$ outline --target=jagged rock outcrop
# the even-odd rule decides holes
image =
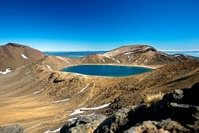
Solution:
[[[199,83],[198,83],[194,85],[189,89],[176,90],[171,93],[167,94],[158,102],[148,107],[144,103],[136,106],[123,108],[119,109],[118,111],[111,116],[107,118],[103,116],[95,115],[81,116],[75,121],[71,123],[64,125],[62,129],[61,128],[61,133],[68,133],[70,132],[75,133],[77,132],[90,133],[94,131],[94,133],[120,133],[122,132],[127,133],[136,132],[134,133],[151,132],[163,132],[167,133],[172,132],[199,132],[199,105],[197,101],[197,97],[199,94]],[[98,127],[94,126],[93,127],[93,123],[97,123]],[[104,119],[106,119],[102,122],[100,121]],[[99,125],[100,122],[102,123]]]
[[[22,66],[29,63],[37,61],[41,59],[45,56],[45,54],[35,49],[31,48],[27,46],[22,45],[14,43],[8,43],[8,44],[1,46],[0,47],[0,60],[1,64],[0,67],[0,71],[2,71],[8,68],[14,69],[15,68]]]
[[[164,119],[166,120],[156,121],[145,121],[140,124],[136,126],[134,126],[129,129],[123,132],[126,133],[141,133],[145,132],[150,133],[162,133],[179,132],[190,132],[190,131],[182,126],[182,125],[175,121],[173,121],[170,119]]]
[[[66,125],[65,125],[61,128],[60,133],[91,133],[97,128],[100,123],[106,119],[107,118],[103,115],[97,114],[90,114],[92,115],[87,115],[78,117],[77,119]]]
[[[197,96],[199,95],[199,83],[196,83],[191,89],[175,90],[174,92],[164,95],[163,99],[161,100],[156,104],[149,107],[148,107],[144,104],[139,105],[127,110],[126,108],[123,108],[108,118],[98,126],[98,127],[95,131],[95,133],[99,133],[104,132],[104,133],[115,132],[119,133],[122,132],[128,133],[133,132],[138,132],[136,133],[145,132],[164,132],[162,131],[169,132],[199,132],[199,107],[198,100]],[[124,113],[119,113],[122,112]]]
[[[19,125],[15,124],[17,125],[12,125],[1,127],[0,128],[0,133],[24,133],[24,129]]]

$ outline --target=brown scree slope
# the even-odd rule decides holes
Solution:
[[[101,55],[92,55],[78,59],[69,58],[45,55],[41,52],[36,51],[20,45],[20,49],[18,51],[18,45],[9,44],[8,46],[2,46],[4,52],[17,49],[16,52],[5,52],[18,55],[19,63],[7,63],[0,68],[3,70],[9,67],[14,69],[9,73],[5,75],[0,75],[0,103],[1,107],[0,114],[0,125],[7,125],[17,123],[23,126],[26,132],[42,132],[59,128],[66,123],[68,118],[77,116],[69,116],[76,109],[82,107],[94,107],[102,105],[102,104],[111,103],[109,107],[104,109],[92,111],[86,111],[87,114],[95,112],[110,115],[122,107],[134,105],[142,102],[146,94],[160,93],[158,92],[167,93],[176,89],[180,89],[191,86],[199,80],[199,61],[185,56],[171,56],[164,53],[160,52],[149,46],[143,45],[122,47]],[[125,77],[115,78],[110,77],[90,76],[72,73],[60,72],[59,70],[65,67],[82,64],[99,64],[101,63],[106,64],[129,65],[159,66],[160,67],[149,72],[137,75]],[[5,55],[8,55],[1,58],[1,63],[5,62],[5,60],[12,62],[14,58],[12,55],[10,61],[8,54]],[[23,54],[30,58],[30,61],[24,62],[25,59],[20,56]],[[33,53],[29,53],[29,51],[34,51]],[[80,91],[86,87],[84,91]],[[130,57],[132,59],[128,62]]]

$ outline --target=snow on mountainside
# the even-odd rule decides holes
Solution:
[[[31,48],[27,46],[22,45],[14,43],[8,43],[8,44],[1,46],[0,47],[0,61],[1,65],[0,66],[0,70],[4,70],[9,67],[9,68],[13,69],[24,65],[29,63],[37,61],[41,59],[45,56],[45,54],[35,49]]]

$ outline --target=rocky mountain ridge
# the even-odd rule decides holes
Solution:
[[[100,54],[92,55],[78,59],[46,55],[37,54],[36,59],[21,65],[13,67],[15,69],[9,73],[4,75],[0,75],[0,100],[1,107],[0,114],[6,114],[4,115],[0,115],[0,125],[8,125],[17,123],[21,125],[25,128],[25,132],[39,132],[56,131],[57,133],[60,127],[69,121],[83,115],[99,114],[104,115],[107,117],[112,115],[121,109],[130,106],[140,104],[147,95],[152,95],[160,92],[166,94],[178,89],[188,88],[199,81],[199,61],[190,57],[182,56],[183,58],[178,59],[174,56],[165,55],[164,63],[158,60],[154,60],[155,63],[150,65],[144,64],[147,66],[157,66],[159,67],[149,72],[137,75],[117,78],[109,77],[92,76],[58,71],[61,69],[70,66],[84,64],[102,64],[127,65],[139,65],[143,66],[144,63],[133,63],[122,62],[119,57],[127,59],[129,57],[123,54],[132,52],[134,46],[130,46],[128,47],[124,47],[117,49],[112,56],[110,55],[114,50],[104,54]],[[137,52],[130,53],[132,57],[136,55],[135,59],[144,62],[144,59],[150,57],[157,55],[163,56],[164,54],[156,50],[149,46],[136,46]],[[17,60],[29,60],[29,54],[24,52],[27,48],[23,46],[9,44],[9,50],[20,48],[19,52],[14,52],[14,55],[18,55]],[[92,121],[96,118],[101,120],[101,122],[96,120],[96,123],[100,124],[106,117],[92,116]],[[4,68],[8,68],[10,64],[9,64]],[[148,53],[145,51],[151,51],[153,51]]]
[[[84,64],[105,64],[126,65],[139,65],[157,67],[170,63],[175,62],[179,62],[190,59],[194,59],[193,57],[181,55],[168,55],[164,53],[159,51],[152,47],[147,45],[136,45],[119,47],[119,48],[112,50],[104,54],[95,54],[80,58],[80,59],[71,58],[46,55],[43,53],[35,49],[22,45],[14,43],[9,43],[0,47],[0,61],[2,65],[0,66],[0,70],[2,71],[8,68],[9,68],[13,69],[42,59],[46,61],[48,64],[53,66],[55,70],[59,70],[66,67],[75,65]]]
[[[116,49],[110,51],[104,54],[98,54],[92,55],[85,57],[81,58],[82,62],[85,63],[99,63],[106,64],[108,63],[128,65],[138,65],[155,66],[159,66],[174,62],[180,62],[184,60],[192,59],[194,58],[182,55],[169,55],[165,53],[161,52],[150,46],[146,45],[133,45],[131,46],[126,46],[120,47]]]
[[[22,45],[14,43],[8,43],[8,44],[1,46],[0,47],[0,60],[1,64],[0,66],[0,70],[4,70],[8,68],[13,69],[27,64],[33,62],[37,61],[41,59],[45,56],[45,54],[35,49],[31,48],[27,46]]]

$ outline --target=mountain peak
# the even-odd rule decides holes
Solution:
[[[33,48],[23,45],[15,43],[7,43],[6,45],[0,46],[0,62],[2,62],[1,67],[0,65],[0,70],[4,70],[8,68],[12,68],[11,69],[19,67],[24,65],[30,63],[34,62],[43,58],[45,54],[40,51],[37,50]]]
[[[20,47],[25,46],[20,44],[14,43],[10,43],[12,42],[8,43],[4,46],[11,46],[16,47]]]
[[[123,46],[110,51],[110,52],[105,53],[105,55],[111,56],[115,56],[126,53],[130,52],[137,53],[143,53],[149,51],[158,52],[155,48],[148,45],[140,44],[136,45],[133,45]]]

